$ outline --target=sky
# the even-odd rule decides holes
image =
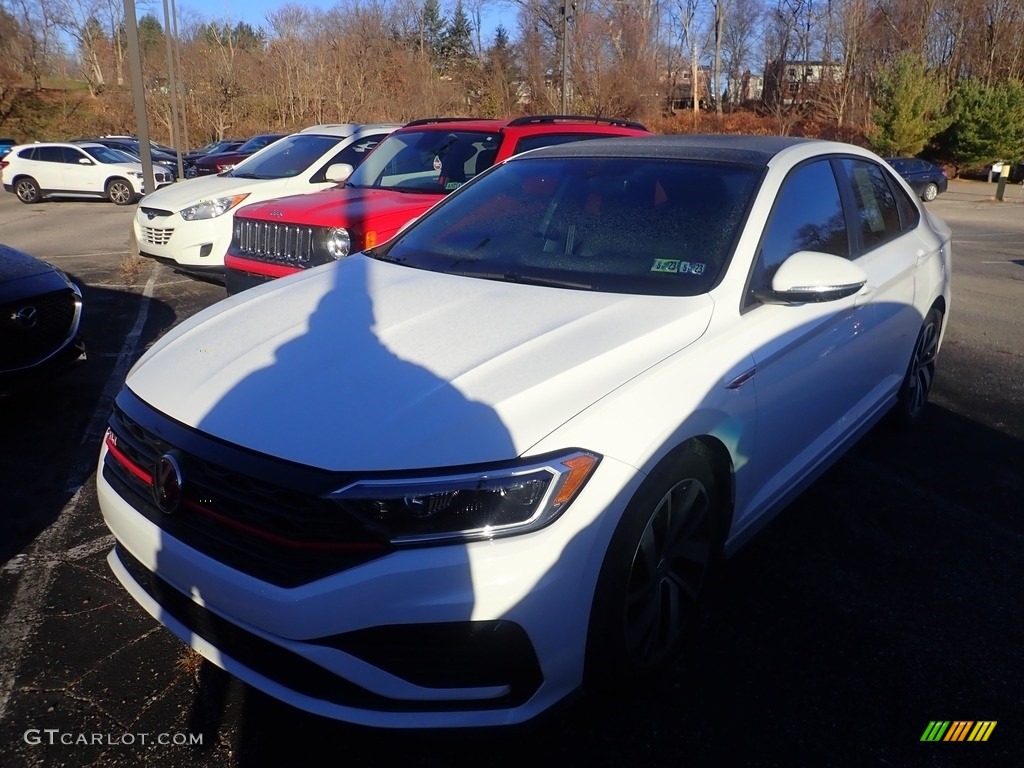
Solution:
[[[254,27],[265,26],[267,14],[287,4],[300,5],[307,8],[327,10],[338,4],[338,0],[212,0],[207,6],[192,0],[176,0],[179,31],[185,26],[190,19],[245,21]],[[484,10],[482,20],[484,46],[492,41],[494,31],[500,23],[510,30],[515,28],[515,12],[506,1],[492,0],[493,8]],[[162,0],[150,0],[154,7],[148,10],[163,21]],[[454,0],[441,0],[442,13],[447,16],[454,7]],[[140,15],[144,12],[141,0],[136,0]]]

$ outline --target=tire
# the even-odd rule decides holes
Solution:
[[[710,458],[701,445],[679,448],[652,472],[629,504],[613,536],[600,573],[588,630],[585,684],[590,691],[613,691],[661,670],[670,662],[696,622],[699,599],[722,548],[720,494]]]
[[[14,187],[14,191],[21,202],[27,204],[32,204],[40,202],[42,198],[42,194],[38,184],[32,177],[22,177],[15,182]]]
[[[898,394],[897,403],[893,411],[894,420],[897,426],[911,426],[920,420],[925,410],[934,378],[936,357],[942,324],[942,313],[933,307],[926,316],[915,344],[905,377]]]
[[[135,192],[130,183],[122,179],[112,179],[107,182],[105,190],[107,199],[117,205],[128,205],[134,202],[135,198]]]
[[[921,195],[922,200],[926,202],[931,202],[938,196],[938,186],[934,183],[928,183],[924,188]]]

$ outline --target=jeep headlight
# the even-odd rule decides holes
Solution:
[[[237,206],[248,197],[249,193],[245,193],[232,196],[201,201],[180,211],[181,217],[187,221],[194,221],[214,218],[222,215]]]
[[[325,241],[325,245],[327,252],[332,259],[337,260],[348,256],[351,250],[351,237],[347,229],[340,227],[336,227],[328,230]]]
[[[372,531],[386,537],[395,545],[487,539],[518,534],[538,529],[552,522],[573,500],[593,473],[601,459],[596,455],[582,450],[545,458],[536,458],[510,466],[461,474],[395,479],[357,481],[327,496]]]

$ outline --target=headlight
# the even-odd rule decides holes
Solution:
[[[217,170],[221,173],[229,171],[235,169],[235,164],[226,164],[224,165],[217,165]]]
[[[133,171],[129,172],[129,174],[134,177],[140,179],[144,178],[144,173],[140,171]]]
[[[227,197],[202,201],[180,211],[181,217],[187,221],[191,221],[215,218],[225,213],[238,205],[248,197],[248,193]]]
[[[544,459],[533,459],[517,465],[470,473],[435,477],[357,481],[327,496],[374,532],[384,535],[395,545],[448,541],[466,541],[513,535],[535,530],[549,524],[571,503],[598,465],[599,456],[583,451],[576,451]]]
[[[332,228],[327,232],[325,245],[328,253],[332,259],[338,260],[347,256],[351,249],[351,238],[349,232],[344,228]]]

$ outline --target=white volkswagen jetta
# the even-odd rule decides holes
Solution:
[[[232,236],[233,212],[241,205],[289,195],[307,194],[331,187],[344,179],[380,141],[400,125],[394,124],[355,125],[339,124],[313,126],[276,141],[224,173],[185,180],[147,196],[137,210],[134,222],[134,232],[140,254],[198,276],[223,281],[224,256]]]
[[[99,461],[99,500],[117,542],[108,562],[142,607],[200,653],[256,687],[310,712],[368,725],[403,727],[485,726],[526,721],[582,688],[638,677],[671,659],[716,554],[731,552],[885,414],[909,423],[923,413],[950,304],[950,231],[877,156],[850,145],[786,138],[681,136],[582,142],[525,153],[479,175],[382,247],[232,297],[183,323],[143,356],[120,393]]]

